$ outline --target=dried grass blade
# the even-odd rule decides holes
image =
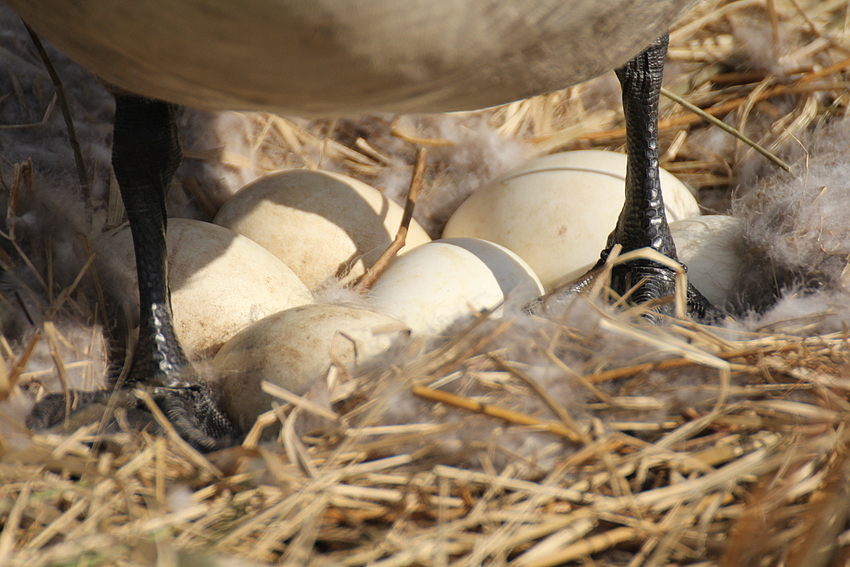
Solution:
[[[470,398],[455,395],[450,393],[421,386],[414,386],[412,390],[414,394],[432,401],[443,403],[492,417],[498,418],[514,424],[538,427],[544,430],[564,437],[573,442],[582,442],[581,437],[572,430],[559,423],[537,419],[521,413],[476,401]]]

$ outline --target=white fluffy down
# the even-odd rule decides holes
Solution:
[[[850,162],[847,158],[850,145],[850,119],[844,119],[814,136],[808,144],[809,157],[799,163],[792,174],[781,173],[765,179],[761,185],[746,192],[735,208],[735,215],[742,219],[742,247],[746,256],[745,276],[739,290],[741,309],[767,310],[783,295],[788,298],[789,292],[800,297],[819,290],[834,292],[847,290],[847,261],[850,256],[850,224],[847,219],[850,208]]]

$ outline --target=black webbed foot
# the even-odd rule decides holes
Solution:
[[[206,452],[230,446],[235,442],[235,428],[218,407],[209,387],[203,383],[197,383],[185,388],[169,388],[161,387],[153,389],[152,396],[181,437],[197,449]]]
[[[72,391],[70,400],[75,418],[86,416],[92,420],[106,419],[107,426],[115,421],[114,415],[107,415],[111,396],[113,405],[133,412],[137,424],[145,427],[156,423],[144,404],[131,392],[134,387],[149,387],[153,398],[181,436],[199,450],[208,451],[228,445],[235,430],[218,408],[209,388],[197,375],[174,332],[167,275],[166,222],[166,194],[174,173],[182,160],[182,152],[178,137],[175,105],[123,92],[117,92],[112,161],[126,210],[133,238],[139,286],[140,306],[139,339],[128,376],[123,384],[113,384],[114,389],[91,392]],[[65,422],[67,405],[63,394],[49,396],[37,404],[27,422],[31,429],[45,429]]]
[[[71,432],[85,425],[102,422],[105,435],[125,429],[138,430],[146,429],[155,434],[163,434],[163,430],[142,400],[129,389],[87,391],[73,390],[69,392],[70,404],[66,404],[65,394],[50,394],[38,402],[27,417],[26,426],[34,431],[52,430],[59,432]],[[233,445],[234,440],[234,428],[218,408],[209,389],[205,384],[199,383],[186,388],[169,388],[161,387],[150,389],[151,396],[181,437],[199,451],[207,452]]]
[[[609,236],[608,243],[597,266],[601,267],[615,245],[622,245],[623,253],[647,247],[678,262],[676,248],[666,217],[659,172],[658,143],[658,104],[668,41],[666,34],[615,72],[621,84],[627,135],[628,161],[626,179],[626,199],[616,227]],[[630,293],[630,301],[636,304],[658,301],[674,295],[676,291],[676,270],[648,259],[633,259],[612,267],[610,287],[620,296]],[[689,282],[686,302],[687,314],[697,320],[717,320],[723,315]],[[657,311],[674,315],[674,303],[661,303]]]
[[[71,431],[83,425],[87,425],[101,419],[105,416],[110,399],[110,392],[106,390],[87,391],[71,390],[68,394],[69,400],[66,404],[66,396],[61,393],[47,395],[36,403],[26,420],[26,426],[33,431],[43,431],[61,426],[63,430]],[[137,407],[137,401],[129,390],[118,390],[115,395],[111,405],[117,409],[128,409]],[[104,431],[108,433],[118,431],[119,425],[113,416],[105,423]]]
[[[612,268],[610,286],[618,298],[626,296],[631,304],[656,304],[644,316],[652,322],[659,322],[654,313],[675,317],[675,298],[677,282],[677,271],[650,260],[630,260]],[[568,284],[528,304],[524,310],[531,314],[543,314],[550,309],[563,305],[579,294],[585,292],[602,272],[603,265],[601,263],[576,281]],[[727,315],[715,306],[692,284],[688,282],[686,291],[685,308],[687,317],[699,322],[710,324],[722,321]]]
[[[138,384],[152,386],[154,398],[180,434],[193,445],[202,450],[212,450],[227,440],[235,429],[218,409],[207,385],[200,379],[186,356],[174,330],[167,276],[166,220],[166,194],[174,173],[182,160],[182,151],[178,136],[175,105],[126,93],[117,93],[113,146],[113,164],[132,231],[139,283],[140,319],[139,339],[127,381],[128,387]]]
[[[610,288],[620,296],[630,293],[629,300],[635,304],[644,304],[654,302],[659,304],[653,311],[670,316],[675,316],[675,301],[663,301],[676,296],[677,274],[675,270],[649,260],[639,259],[625,262],[612,268]],[[692,284],[687,283],[685,307],[687,316],[697,321],[709,323],[718,321],[723,318],[723,313],[717,308]]]
[[[627,154],[626,195],[624,206],[598,263],[589,273],[573,283],[530,306],[531,310],[544,309],[551,301],[560,302],[564,296],[580,292],[588,286],[593,278],[604,266],[608,257],[615,246],[620,245],[623,253],[648,248],[678,262],[676,249],[666,216],[659,174],[658,139],[658,103],[668,40],[666,34],[615,72],[621,84],[626,127]],[[620,297],[627,296],[632,304],[658,303],[655,312],[673,315],[675,310],[674,302],[665,300],[676,294],[676,270],[648,259],[638,258],[615,264],[611,270],[610,288]],[[692,285],[688,283],[686,301],[687,315],[696,320],[710,322],[720,320],[724,315]]]

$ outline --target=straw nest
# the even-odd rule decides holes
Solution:
[[[26,439],[26,443],[0,438],[0,565],[247,565],[278,564],[374,566],[511,564],[520,567],[566,565],[844,565],[850,555],[848,475],[850,344],[845,324],[847,304],[834,299],[830,310],[785,320],[711,328],[680,320],[653,327],[636,312],[617,311],[587,297],[551,318],[492,321],[485,316],[447,340],[404,344],[383,363],[352,373],[340,365],[328,375],[325,403],[270,388],[281,404],[261,418],[242,446],[204,456],[191,449],[158,414],[165,436],[126,432],[99,436],[97,423],[66,435],[28,433],[7,403],[0,415],[6,429]],[[846,32],[850,9],[846,1],[741,0],[702,3],[672,32],[668,88],[743,132],[772,154],[794,161],[811,138],[848,112]],[[455,142],[426,127],[430,119],[375,117],[354,121],[306,121],[255,113],[237,116],[245,138],[242,150],[188,150],[189,163],[224,165],[228,175],[242,180],[291,166],[334,168],[391,190],[389,180],[409,177],[417,146],[430,148],[424,191],[461,176],[450,156]],[[68,385],[73,373],[94,384],[103,372],[105,300],[90,256],[58,291],[59,276],[12,234],[2,233],[15,253],[2,252],[3,271],[23,270],[44,289],[45,321],[1,342],[0,397],[12,400],[45,387],[50,376]],[[460,128],[484,122],[531,155],[588,147],[622,149],[623,137],[611,76],[584,85],[460,118]],[[776,166],[733,138],[718,142],[716,128],[669,100],[661,106],[663,164],[699,191],[704,208],[721,213]],[[200,189],[189,169],[177,191],[210,215],[225,196]],[[5,192],[32,191],[31,165],[4,168]],[[435,204],[421,213],[436,231],[450,204]],[[76,320],[90,326],[88,340],[73,339],[63,324]],[[258,444],[259,432],[282,421],[278,444]],[[120,220],[114,193],[102,207]],[[764,194],[751,190],[751,202],[761,203]],[[5,305],[17,299],[4,287]],[[80,289],[91,285],[96,302]]]

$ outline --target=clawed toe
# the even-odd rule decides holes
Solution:
[[[104,424],[103,433],[112,433],[128,428],[134,430],[147,429],[155,433],[163,433],[162,428],[145,404],[129,389],[87,391],[73,390],[66,395],[62,393],[47,395],[35,405],[26,420],[27,427],[34,431],[72,432],[82,426],[100,422]],[[216,404],[208,387],[197,383],[185,388],[154,387],[150,390],[151,396],[180,436],[196,449],[207,452],[233,445],[235,430]],[[117,410],[123,411],[123,420],[116,419]]]
[[[235,428],[218,407],[208,386],[202,383],[197,383],[185,388],[154,388],[152,396],[181,437],[198,449],[206,452],[232,445],[235,437]]]
[[[118,390],[114,396],[107,390],[88,391],[70,390],[67,399],[65,393],[49,394],[37,402],[26,419],[26,426],[33,431],[43,431],[62,425],[63,429],[72,430],[81,425],[87,424],[100,420],[105,414],[112,397],[112,407],[117,408],[133,407],[136,403],[135,399],[129,391]]]
[[[677,315],[675,297],[677,290],[677,270],[662,265],[650,260],[635,260],[616,265],[611,271],[611,289],[620,296],[627,296],[632,304],[644,304],[653,308],[654,312],[671,316]],[[692,284],[688,283],[685,292],[685,315],[693,320],[708,323],[715,322],[723,318],[723,312],[716,307],[700,292]]]
[[[644,317],[654,322],[660,321],[657,315],[676,316],[676,297],[679,271],[651,260],[640,259],[623,262],[610,268],[610,281],[605,283],[613,293],[612,299],[624,298],[629,304],[646,306],[647,310],[643,313]],[[528,313],[543,314],[551,309],[564,304],[579,294],[585,292],[592,286],[597,284],[596,279],[604,273],[604,265],[599,265],[577,280],[567,284],[545,296],[530,303],[526,308]],[[725,320],[726,314],[715,306],[692,284],[688,283],[685,292],[685,316],[695,321],[710,324]]]

